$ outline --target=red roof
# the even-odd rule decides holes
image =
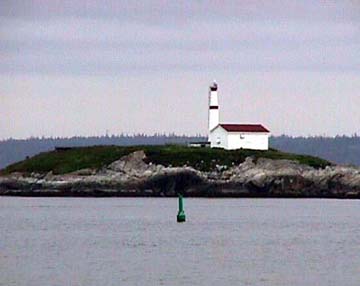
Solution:
[[[220,126],[224,128],[226,131],[231,132],[264,132],[269,133],[270,131],[266,129],[266,128],[259,124],[220,124]]]

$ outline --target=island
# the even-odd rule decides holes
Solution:
[[[63,196],[136,197],[140,196],[153,197],[171,197],[179,194],[189,197],[240,197],[323,198],[360,198],[360,168],[352,166],[340,166],[316,157],[286,153],[273,149],[263,151],[242,149],[234,150],[226,150],[218,148],[200,148],[181,145],[164,145],[160,146],[102,146],[80,147],[61,147],[49,152],[45,152],[11,165],[0,171],[0,196]]]

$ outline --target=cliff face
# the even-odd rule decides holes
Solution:
[[[166,167],[145,162],[146,157],[144,151],[136,151],[112,163],[106,167],[98,171],[86,169],[64,175],[42,174],[32,174],[28,175],[16,173],[0,177],[0,195],[56,196],[174,196],[178,193],[188,196],[209,197],[323,197],[346,198],[360,198],[360,168],[337,166],[327,167],[323,169],[316,169],[287,160],[258,159],[256,163],[249,156],[242,164],[228,168],[224,166],[218,166],[209,172],[201,172],[190,167]]]

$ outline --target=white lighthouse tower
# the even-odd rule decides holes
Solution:
[[[217,89],[219,88],[215,80],[212,85],[209,88],[209,111],[208,124],[209,132],[217,126],[218,126],[219,122],[219,113],[218,96]]]

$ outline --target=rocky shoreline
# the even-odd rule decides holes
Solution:
[[[61,175],[55,175],[50,172],[46,174],[28,174],[16,173],[0,176],[0,195],[15,196],[55,196],[108,197],[112,196],[125,197],[167,197],[176,196],[178,192],[188,197],[256,197],[301,198],[360,198],[360,168],[345,166],[329,166],[323,169],[317,169],[288,160],[259,159],[255,162],[250,156],[242,164],[228,168],[224,166],[218,166],[209,172],[203,172],[187,166],[179,167],[166,167],[145,162],[146,154],[142,151],[136,151],[99,170],[84,169],[72,173]]]

